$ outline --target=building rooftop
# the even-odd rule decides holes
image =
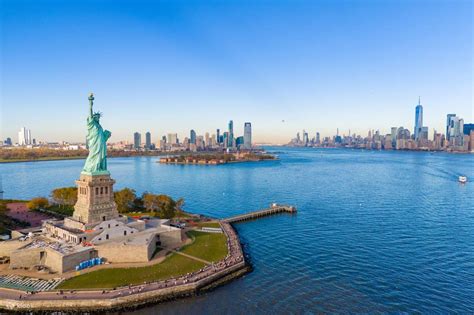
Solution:
[[[20,250],[40,248],[48,248],[53,250],[63,255],[66,255],[75,252],[83,251],[89,249],[80,245],[71,244],[66,242],[58,241],[54,241],[48,238],[44,237],[37,237],[32,240],[32,242],[20,248]]]

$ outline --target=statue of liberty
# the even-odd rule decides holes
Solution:
[[[87,119],[87,125],[88,131],[86,140],[89,149],[89,153],[83,169],[83,173],[94,175],[110,174],[107,170],[107,162],[106,158],[107,150],[106,141],[111,137],[111,132],[107,130],[104,130],[100,124],[101,113],[97,112],[93,113],[93,104],[94,96],[92,92],[89,96],[90,109],[90,113]]]

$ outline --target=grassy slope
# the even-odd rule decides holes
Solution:
[[[220,228],[220,224],[217,222],[204,222],[196,224],[200,227],[207,227],[216,228]]]
[[[193,238],[193,243],[184,247],[181,252],[212,262],[216,262],[224,258],[227,254],[227,244],[225,235],[222,233],[208,233],[196,231],[189,231],[187,235]]]
[[[160,280],[181,275],[201,269],[204,265],[203,263],[177,254],[172,254],[166,258],[163,262],[152,266],[132,268],[123,268],[103,269],[84,274],[70,279],[63,282],[57,289],[100,289],[111,288],[133,284],[140,284],[146,281],[151,281]]]

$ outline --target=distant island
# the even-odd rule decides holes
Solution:
[[[49,148],[0,148],[0,163],[28,162],[39,161],[65,160],[72,159],[85,159],[88,154],[88,150],[82,149],[68,150]],[[256,148],[251,151],[239,151],[226,153],[221,150],[212,151],[210,150],[193,152],[189,151],[181,151],[172,155],[174,159],[178,158],[180,162],[184,162],[184,158],[188,159],[192,157],[197,160],[204,160],[208,161],[215,160],[223,160],[223,162],[218,164],[233,162],[258,161],[275,159],[275,156],[264,153],[265,152]],[[155,150],[137,150],[107,149],[107,156],[111,158],[120,157],[147,156],[159,156],[170,157],[170,152]]]
[[[268,154],[261,151],[243,151],[241,152],[233,152],[229,153],[215,152],[208,152],[200,154],[179,154],[167,157],[163,157],[159,159],[159,163],[166,164],[185,164],[208,165],[217,165],[231,163],[254,162],[269,160],[275,160],[277,157],[274,155]]]

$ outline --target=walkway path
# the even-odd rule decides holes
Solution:
[[[190,255],[179,251],[173,250],[172,251],[172,252],[195,260],[207,264],[205,265],[210,265],[213,263],[208,261],[207,261],[203,259]]]

